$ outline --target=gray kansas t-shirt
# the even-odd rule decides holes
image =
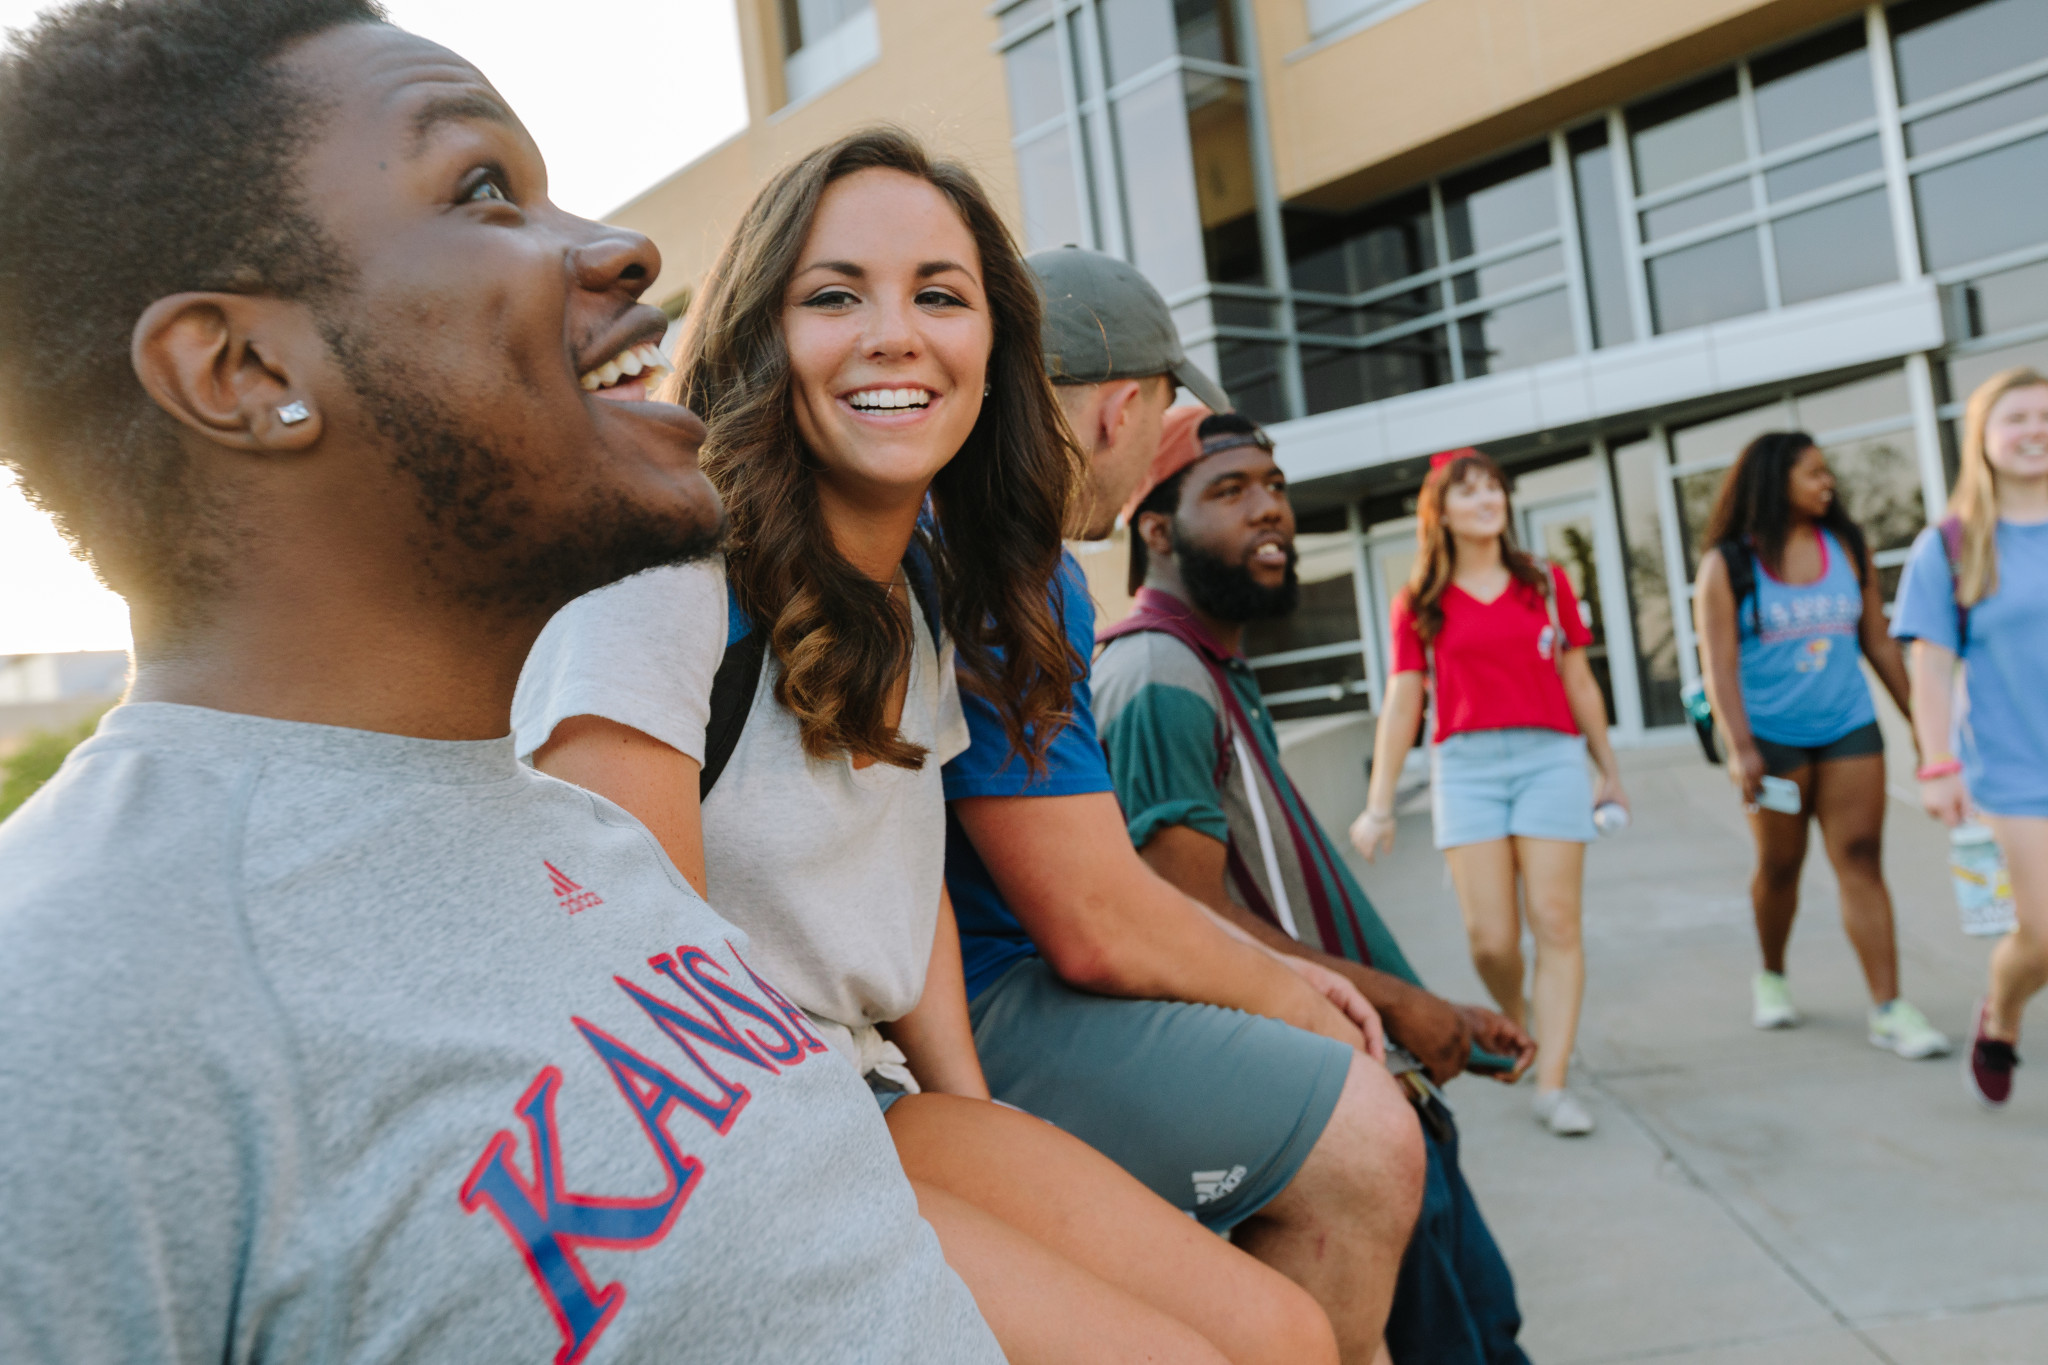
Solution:
[[[801,1013],[749,969],[747,940],[689,891],[645,829],[614,805],[516,764],[510,741],[440,743],[151,703],[118,708],[0,835],[0,1361],[453,1362],[1000,1361],[1000,1351],[917,1210],[874,1102],[849,1065],[815,1039]]]

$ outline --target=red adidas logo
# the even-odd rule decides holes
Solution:
[[[573,915],[587,909],[603,904],[602,898],[594,892],[585,889],[550,862],[544,861],[544,865],[559,903],[566,913]]]

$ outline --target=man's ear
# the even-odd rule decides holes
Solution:
[[[1099,442],[1100,446],[1113,447],[1122,438],[1124,426],[1135,418],[1136,414],[1133,404],[1143,390],[1142,380],[1110,380],[1103,385],[1099,409]]]
[[[298,452],[317,443],[325,422],[288,355],[308,339],[302,311],[280,300],[224,293],[194,292],[167,296],[151,304],[136,322],[131,341],[131,362],[146,391],[163,410],[212,443],[250,452]]]
[[[1132,530],[1144,543],[1147,555],[1154,561],[1170,558],[1172,554],[1171,517],[1165,513],[1154,511],[1138,512]]]

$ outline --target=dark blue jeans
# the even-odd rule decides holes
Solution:
[[[1396,1365],[1530,1365],[1516,1339],[1521,1323],[1511,1274],[1460,1170],[1455,1127],[1447,1141],[1438,1139],[1423,1125],[1428,1156],[1425,1195],[1417,1226],[1401,1266],[1386,1332],[1387,1345]]]

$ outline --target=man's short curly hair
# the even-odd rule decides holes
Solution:
[[[382,21],[376,0],[88,0],[46,15],[0,52],[0,459],[114,589],[177,601],[216,578],[219,552],[203,535],[207,497],[188,476],[174,424],[147,396],[130,365],[130,335],[140,314],[156,299],[190,289],[315,299],[347,279],[347,262],[303,206],[298,165],[321,103],[316,92],[286,78],[274,60],[291,42],[344,24]]]

